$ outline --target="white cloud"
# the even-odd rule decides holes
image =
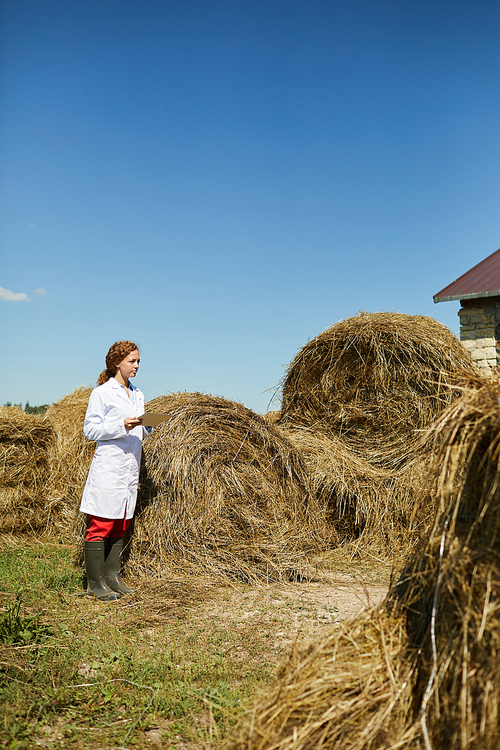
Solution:
[[[18,301],[29,301],[28,295],[22,292],[16,293],[4,288],[0,287],[0,300],[11,301],[17,302]]]
[[[34,290],[34,293],[37,294],[42,295],[46,294],[46,290],[43,288],[38,288]]]

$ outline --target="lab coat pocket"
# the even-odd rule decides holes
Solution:
[[[89,474],[88,483],[91,488],[102,493],[107,493],[114,492],[121,483],[123,472],[123,451],[109,450],[115,446],[100,446],[94,457]]]

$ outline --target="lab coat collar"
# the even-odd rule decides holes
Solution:
[[[125,389],[113,376],[107,381],[113,389],[118,391],[122,397],[128,401],[130,400],[125,391]],[[129,380],[129,391],[136,391],[138,390]]]
[[[108,382],[112,387],[116,389],[120,389],[125,388],[113,377],[111,377]],[[136,386],[134,386],[129,380],[129,386],[130,390],[138,390]]]

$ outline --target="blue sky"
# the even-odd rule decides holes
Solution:
[[[94,384],[109,346],[123,337],[140,343],[142,362],[136,382],[148,398],[177,390],[202,391],[241,401],[257,411],[266,411],[271,394],[297,350],[326,327],[361,310],[431,315],[457,332],[459,302],[433,304],[432,295],[500,247],[499,183],[500,165],[500,5],[495,2],[376,0],[203,0],[2,0],[0,23],[1,252],[0,313],[5,356],[0,401],[50,403],[83,384]]]

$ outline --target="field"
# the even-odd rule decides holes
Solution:
[[[281,412],[269,419],[225,398],[185,392],[158,397],[146,407],[169,416],[145,443],[138,504],[123,563],[136,592],[108,605],[86,597],[82,569],[75,566],[83,525],[74,516],[93,451],[81,434],[88,394],[79,389],[48,409],[46,421],[5,406],[2,436],[3,476],[0,552],[0,697],[4,710],[0,731],[0,745],[9,748],[182,748],[186,750],[378,750],[431,747],[455,750],[497,750],[500,696],[498,602],[500,380],[481,375],[454,335],[429,318],[386,313],[360,314],[323,331],[296,355],[284,379]],[[384,604],[351,621],[350,616],[384,599]]]
[[[384,596],[391,571],[382,564],[352,563],[329,571],[326,563],[318,580],[293,584],[225,587],[172,582],[161,589],[150,583],[138,586],[136,593],[109,605],[86,598],[82,586],[82,571],[74,567],[75,548],[61,539],[38,542],[17,537],[3,537],[0,545],[0,702],[4,708],[0,728],[0,746],[8,748],[179,748],[197,750],[220,747],[236,722],[241,720],[260,688],[265,688],[276,665],[294,646],[330,631],[334,625]]]

